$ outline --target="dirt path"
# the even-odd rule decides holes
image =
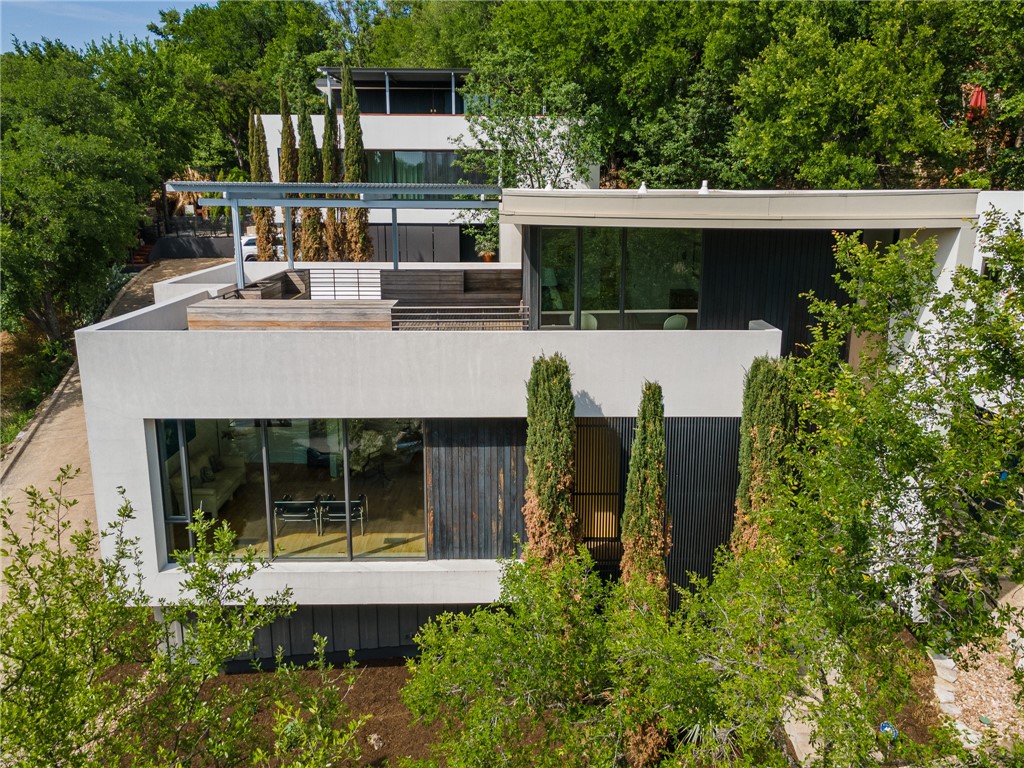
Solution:
[[[87,522],[96,527],[96,514],[80,379],[76,364],[54,392],[41,406],[14,446],[0,462],[0,497],[10,498],[16,520],[23,520],[22,516],[27,508],[27,500],[22,490],[30,485],[42,489],[50,487],[61,468],[66,465],[81,468],[81,474],[65,488],[65,495],[78,500],[78,504],[71,512],[72,525],[81,526]],[[107,314],[111,317],[122,315],[153,303],[152,286],[157,282],[225,262],[221,259],[180,259],[157,262],[134,276],[114,302]],[[0,590],[0,600],[7,593],[4,585]]]

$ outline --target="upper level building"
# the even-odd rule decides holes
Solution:
[[[603,568],[614,569],[621,550],[619,525],[636,411],[645,380],[664,386],[668,484],[666,500],[673,531],[668,573],[681,585],[690,571],[709,575],[715,550],[728,540],[733,518],[743,378],[755,356],[798,353],[809,323],[804,292],[836,297],[833,230],[861,231],[866,242],[886,244],[910,235],[935,238],[941,280],[959,265],[982,268],[972,225],[989,206],[1024,212],[1024,194],[968,191],[796,192],[501,190],[500,217],[518,245],[501,263],[295,263],[238,262],[157,284],[155,305],[81,330],[76,334],[97,507],[101,526],[113,519],[122,486],[138,511],[128,530],[141,544],[146,589],[157,598],[174,596],[181,576],[172,552],[189,549],[191,512],[198,507],[231,526],[239,551],[251,546],[272,563],[253,580],[260,595],[288,585],[301,608],[298,620],[330,637],[331,648],[404,648],[423,619],[445,607],[484,603],[497,597],[499,558],[512,556],[524,535],[521,511],[525,484],[526,383],[534,357],[559,352],[571,366],[577,421],[575,505],[583,541]],[[280,626],[265,638],[268,650],[288,635]]]
[[[369,183],[439,184],[482,183],[486,181],[458,166],[457,155],[460,139],[471,145],[461,92],[468,70],[380,69],[352,69],[352,75],[358,98]],[[431,263],[480,260],[465,212],[452,209],[419,210],[409,207],[398,212],[399,253],[402,261]],[[340,145],[344,147],[344,126],[341,117],[341,68],[322,67],[316,85],[335,108]],[[390,261],[392,249],[389,211],[371,211],[370,230],[376,260]],[[263,115],[273,182],[278,182],[282,124],[281,115]],[[324,121],[322,112],[311,115],[318,148],[322,141]],[[599,168],[594,166],[587,184],[594,189],[599,186]],[[516,247],[507,241],[509,231],[502,231],[500,251]],[[292,115],[293,130],[298,133],[297,115]]]

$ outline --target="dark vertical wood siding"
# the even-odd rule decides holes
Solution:
[[[810,340],[808,302],[801,294],[811,290],[820,298],[846,300],[832,278],[836,270],[833,251],[834,237],[831,232],[820,230],[709,230],[704,231],[703,260],[703,276],[700,299],[700,329],[744,330],[752,320],[765,320],[783,331],[782,354],[791,354]]]
[[[424,623],[444,612],[468,612],[476,606],[465,604],[454,605],[336,605],[300,606],[293,614],[257,631],[255,638],[255,653],[228,664],[229,671],[243,671],[249,669],[254,659],[267,663],[273,660],[279,648],[286,660],[304,661],[312,655],[314,648],[314,633],[326,638],[325,651],[330,660],[346,661],[350,651],[356,652],[357,659],[388,658],[410,655],[415,652],[414,637]]]
[[[693,572],[705,577],[711,577],[715,553],[719,547],[728,543],[734,519],[734,502],[739,480],[738,471],[739,417],[668,417],[666,421],[666,512],[672,524],[672,545],[667,564],[669,578],[674,584],[685,588],[691,583],[687,573]],[[619,441],[620,459],[616,478],[606,478],[620,489],[620,505],[624,505],[626,480],[636,422],[635,417],[579,419],[582,437],[577,443],[577,467],[586,462],[588,446],[595,442],[586,433],[603,426],[616,434]],[[585,542],[602,572],[617,576],[622,546],[609,547],[605,542]],[[576,502],[578,512],[586,513],[586,499]]]
[[[526,478],[525,455],[526,425],[523,419],[433,419],[424,421],[428,555],[430,559],[486,559],[513,556],[515,538],[526,541],[522,514]]]
[[[666,467],[667,481],[666,504],[672,524],[672,546],[667,564],[670,581],[685,588],[690,584],[689,571],[710,578],[716,550],[727,543],[732,532],[738,477],[739,417],[722,417],[684,418],[666,418]],[[679,601],[673,596],[673,606]]]

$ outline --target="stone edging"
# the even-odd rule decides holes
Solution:
[[[962,711],[956,703],[956,683],[959,676],[959,672],[954,661],[946,656],[929,650],[928,654],[934,668],[934,691],[941,712],[950,718],[962,742],[968,747],[976,747],[981,741],[982,735],[961,722],[958,718]]]

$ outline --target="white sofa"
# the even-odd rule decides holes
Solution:
[[[231,499],[236,491],[245,482],[245,466],[244,457],[237,455],[217,455],[207,450],[197,449],[189,455],[189,473],[193,506],[197,508],[201,507],[207,514],[216,517],[222,506]],[[171,478],[171,485],[179,496],[182,492],[182,480],[180,472]]]

